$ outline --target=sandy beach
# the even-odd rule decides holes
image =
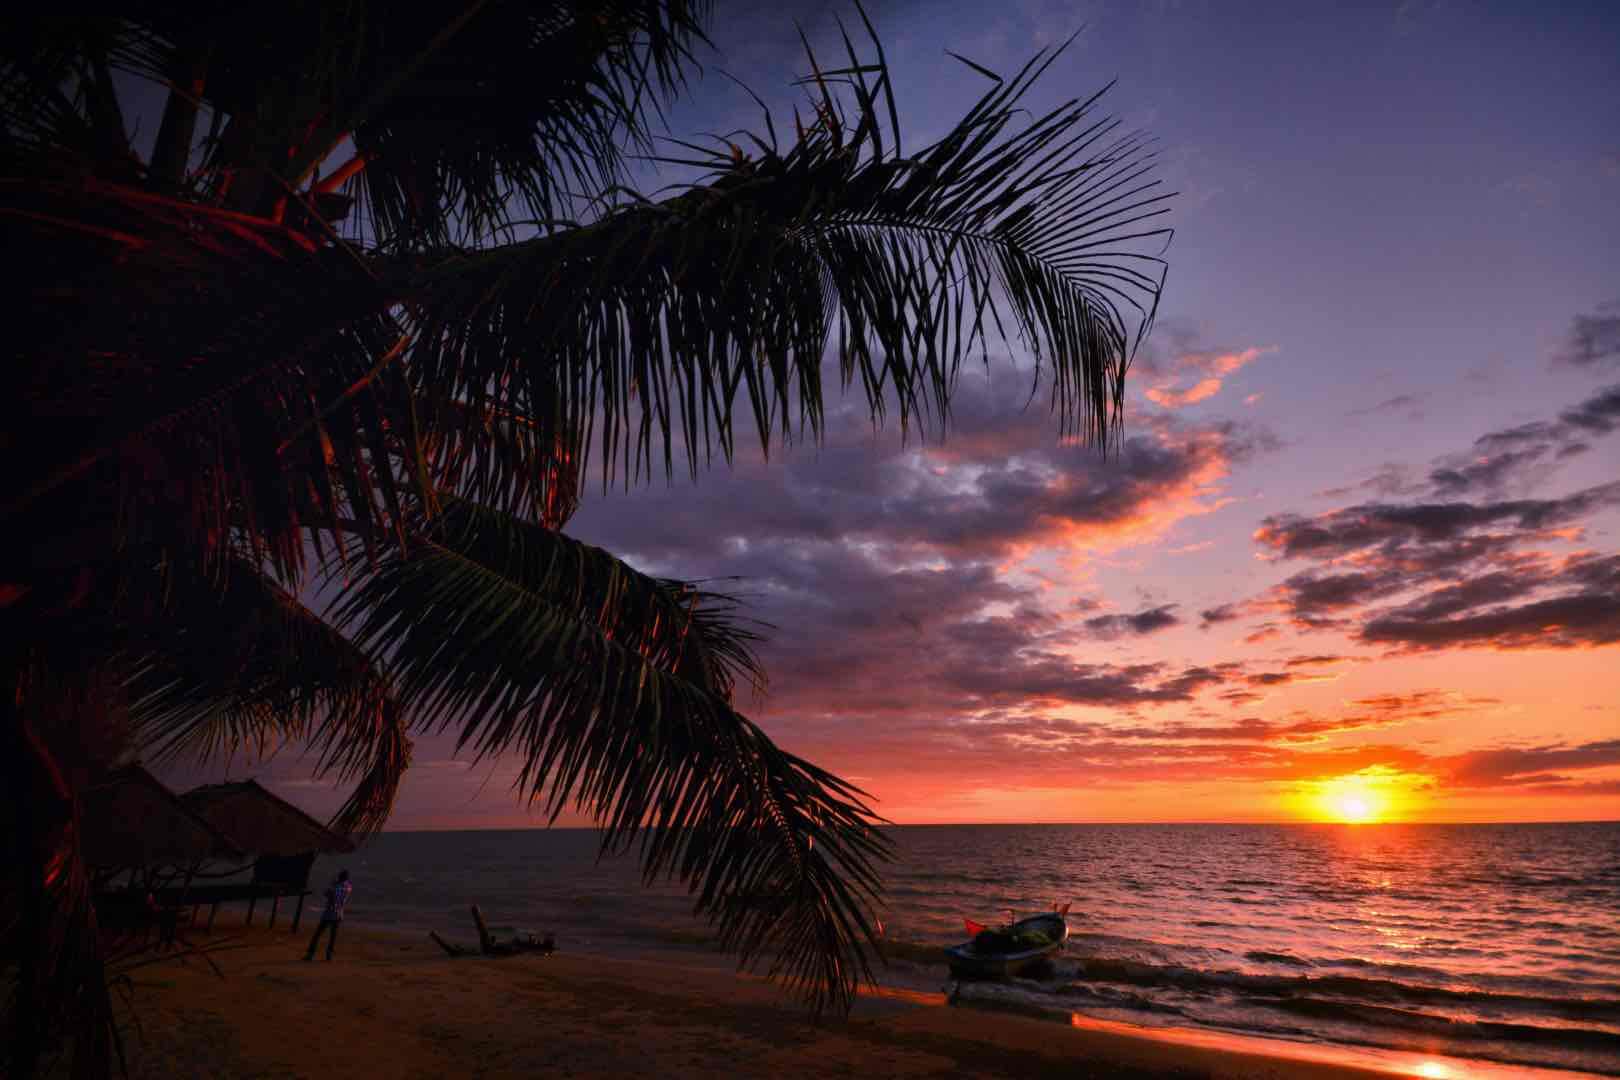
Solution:
[[[850,1017],[814,1020],[765,980],[694,962],[570,955],[497,959],[448,957],[428,940],[345,927],[336,960],[303,962],[304,935],[279,930],[235,930],[192,939],[210,945],[221,976],[195,957],[167,961],[138,971],[133,1001],[141,1030],[128,1033],[131,1073],[138,1078],[179,1077],[449,1076],[656,1077],[846,1076],[851,1077],[1373,1077],[1391,1073],[1299,1056],[1286,1044],[1276,1044],[1277,1054],[1258,1054],[1191,1042],[945,1005],[943,995],[888,991],[861,998]]]

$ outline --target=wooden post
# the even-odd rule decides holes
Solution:
[[[257,895],[250,897],[250,905],[244,925],[251,925],[256,905]]]
[[[211,906],[210,915],[206,927],[211,932],[217,913],[219,902],[215,900]]]
[[[269,920],[268,927],[273,929],[277,916],[279,905],[280,893],[278,892],[272,896],[272,910]]]
[[[300,924],[302,911],[308,892],[300,892],[290,933],[297,934]]]
[[[471,912],[478,934],[480,945],[480,952],[487,955],[490,951],[490,937],[483,917],[478,905],[474,904],[471,908]]]

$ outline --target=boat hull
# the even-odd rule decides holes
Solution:
[[[1027,930],[1042,930],[1054,939],[1048,944],[1037,948],[1012,952],[988,953],[978,951],[971,940],[944,950],[954,976],[987,978],[1019,975],[1046,963],[1062,949],[1068,935],[1066,919],[1060,913],[1044,913],[1016,922],[1008,929],[1014,933]]]

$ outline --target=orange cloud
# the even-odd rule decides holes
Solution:
[[[1277,351],[1275,345],[1224,352],[1189,352],[1181,354],[1168,366],[1169,375],[1146,390],[1145,397],[1163,408],[1180,408],[1209,399],[1221,390],[1224,379],[1261,356]],[[1252,394],[1246,403],[1251,404],[1259,397]]]
[[[1222,381],[1216,378],[1206,378],[1188,389],[1180,391],[1158,387],[1149,388],[1146,392],[1146,397],[1162,407],[1171,408],[1181,407],[1205,400],[1215,395],[1221,389]]]

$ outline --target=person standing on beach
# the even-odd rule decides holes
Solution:
[[[337,931],[343,918],[345,906],[352,892],[348,870],[341,870],[324,894],[326,903],[317,927],[304,957],[304,961],[312,961],[322,933],[330,930],[326,951],[326,960],[332,960]]]

